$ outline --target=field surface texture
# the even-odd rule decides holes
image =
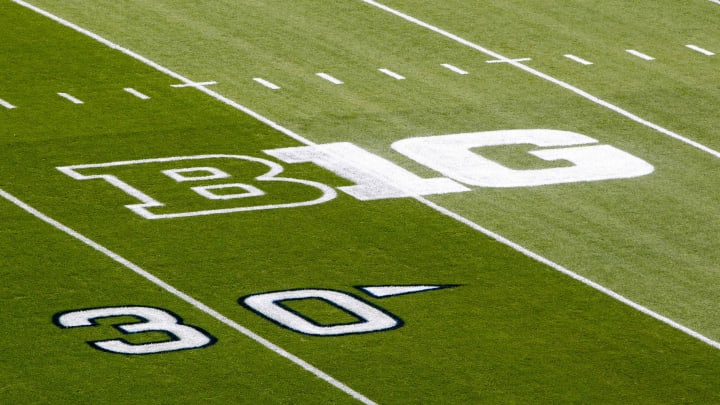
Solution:
[[[0,403],[454,403],[720,403],[720,124],[720,55],[720,3],[706,0],[569,1],[353,0],[334,1],[42,0],[0,2],[0,323]]]

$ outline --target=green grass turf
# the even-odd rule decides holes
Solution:
[[[175,80],[16,5],[0,6],[4,53],[16,56],[0,61],[4,76],[1,96],[20,108],[0,111],[4,133],[0,167],[0,187],[331,374],[368,397],[382,403],[563,402],[717,402],[718,352],[714,349],[570,279],[410,199],[361,202],[343,194],[326,204],[304,208],[149,221],[122,207],[134,200],[101,180],[77,181],[55,170],[56,166],[214,153],[262,156],[261,150],[298,145],[295,141],[193,89],[170,89]],[[716,160],[504,65],[488,67],[481,55],[357,3],[294,2],[290,4],[248,2],[241,7],[220,2],[200,9],[195,3],[65,2],[50,9],[197,80],[218,80],[217,90],[320,142],[351,141],[426,175],[429,171],[399,159],[389,151],[390,142],[410,136],[499,129],[552,127],[584,133],[651,161],[657,173],[638,179],[515,190],[482,190],[432,199],[535,249],[557,261],[716,337],[713,271],[717,266],[717,225],[706,219],[717,210],[707,192],[718,184],[713,176],[702,176],[717,167]],[[1,234],[3,352],[11,353],[0,370],[0,396],[8,402],[179,402],[330,403],[350,401],[348,396],[8,203],[2,202]],[[239,306],[236,299],[249,294],[296,288],[327,288],[360,294],[353,285],[460,284],[455,288],[384,299],[363,298],[401,317],[406,325],[393,331],[340,337],[308,337],[282,328]],[[86,341],[119,336],[110,326],[62,330],[50,322],[55,312],[116,304],[164,307],[219,338],[215,345],[202,349],[136,357],[104,353],[88,347]],[[178,199],[183,195],[155,182],[162,164],[119,170],[143,185],[143,189]],[[463,29],[463,19],[482,8],[437,8],[417,3],[406,7]],[[285,175],[341,186],[349,183],[314,165],[285,165]],[[344,87],[333,87],[313,75],[324,70],[348,81]],[[394,82],[373,70],[385,66],[408,75],[406,82]],[[460,77],[437,66],[448,61],[474,72],[471,77]],[[249,80],[259,75],[285,87],[275,94]],[[78,107],[54,95],[62,90],[87,101]],[[128,85],[154,97],[144,102],[122,91]],[[281,198],[308,198],[312,191],[297,189]],[[334,315],[319,312],[318,318],[328,323]],[[309,303],[296,307],[312,313]]]

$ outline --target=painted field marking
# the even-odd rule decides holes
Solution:
[[[151,98],[150,97],[132,88],[124,88],[124,91],[128,92],[130,94],[134,95],[134,96],[143,100],[147,100]]]
[[[592,65],[593,63],[577,56],[570,54],[565,54],[564,57],[584,65]]]
[[[218,83],[216,81],[196,82],[191,81],[187,80],[189,81],[179,84],[175,84],[170,87],[177,88],[183,88],[188,87],[199,88],[210,85],[214,85]]]
[[[716,4],[720,4],[720,0],[708,0],[711,2]]]
[[[712,56],[716,54],[715,53],[699,47],[695,45],[694,45],[689,44],[685,46],[690,49],[698,52],[708,56]]]
[[[405,80],[405,77],[397,73],[385,68],[380,68],[379,71],[397,80]]]
[[[500,63],[508,63],[512,62],[516,63],[529,61],[533,60],[530,58],[518,58],[514,59],[501,59],[489,60],[485,62],[489,64]]]
[[[264,79],[257,77],[259,78],[253,78],[254,81],[272,90],[278,90],[281,88],[275,84]]]
[[[340,85],[345,83],[344,82],[337,78],[333,76],[326,73],[320,72],[315,75],[323,79],[336,85]]]
[[[1,189],[0,196],[20,207],[33,215],[85,243],[122,264],[201,310],[258,342],[356,399],[367,404],[374,404],[374,402],[301,359],[218,313],[204,304],[188,296],[120,256],[43,214]],[[554,262],[460,215],[421,196],[415,196],[416,200],[432,209],[492,238],[497,241],[566,275],[643,313],[715,348],[720,350],[720,343],[621,295]],[[192,83],[189,79],[147,58],[57,16],[21,0],[11,0],[16,4],[21,5],[127,55],[172,77],[187,83]],[[309,146],[317,144],[246,107],[206,87],[198,86],[198,90],[219,101],[251,116],[291,138]],[[592,96],[587,93],[520,63],[509,62],[513,65],[557,84],[562,83],[564,87],[586,97],[590,97],[599,104],[607,106],[615,111],[620,112],[637,122],[656,128],[662,128]],[[422,26],[433,30],[456,40],[464,41],[470,46],[499,59],[504,57],[447,32],[370,0],[363,1]]]
[[[634,56],[638,57],[647,61],[652,61],[656,59],[653,57],[633,49],[629,49],[625,51]]]
[[[470,73],[469,72],[450,64],[445,63],[440,65],[454,72],[462,75],[466,75]]]
[[[64,93],[60,92],[62,93],[57,93],[59,96],[68,100],[75,104],[84,104],[84,102],[67,93]]]
[[[680,141],[714,156],[720,159],[720,152],[706,146],[696,141],[692,140],[642,118],[622,108],[597,97],[575,86],[521,63],[510,61],[509,64],[532,75],[552,83],[572,92],[590,101],[613,111],[635,122],[652,129],[676,140]],[[502,55],[442,29],[372,0],[360,0],[369,5],[394,15],[406,21],[429,30],[463,45],[497,59],[509,59]]]
[[[17,108],[17,107],[6,101],[2,99],[0,99],[0,106],[1,106],[7,109],[13,109]]]

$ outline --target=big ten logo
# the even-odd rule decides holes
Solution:
[[[265,150],[265,154],[288,164],[314,163],[353,184],[337,187],[342,192],[362,201],[464,192],[472,190],[467,186],[490,188],[531,187],[638,177],[653,173],[654,167],[643,160],[610,145],[599,144],[594,138],[572,132],[543,129],[525,129],[467,133],[409,138],[391,144],[392,150],[444,176],[421,177],[388,160],[349,142],[344,142]],[[338,195],[333,188],[322,183],[280,176],[284,168],[277,163],[263,158],[234,155],[201,155],[58,167],[61,171],[79,180],[103,179],[140,201],[126,206],[145,218],[152,219],[296,207],[318,204],[334,199]]]
[[[102,179],[128,194],[135,202],[125,206],[146,219],[174,218],[245,211],[286,208],[319,204],[337,197],[335,190],[321,183],[282,176],[283,167],[276,162],[256,157],[237,155],[199,155],[195,156],[174,157],[57,167],[59,170],[78,180]]]

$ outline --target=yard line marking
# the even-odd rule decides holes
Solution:
[[[59,96],[68,100],[75,104],[84,104],[84,102],[67,93],[64,93],[60,92],[62,93],[57,93]]]
[[[720,159],[720,152],[701,144],[642,118],[620,107],[599,98],[581,89],[524,64],[510,61],[509,64],[519,69],[557,85],[578,95],[594,103],[609,109],[629,119],[679,141],[680,141],[714,156]],[[502,55],[442,29],[372,0],[360,0],[369,5],[394,15],[406,21],[427,29],[463,45],[471,48],[492,57],[496,59],[509,59]]]
[[[712,56],[716,54],[715,53],[699,47],[695,45],[694,45],[689,44],[685,46],[690,49],[701,53],[708,56]]]
[[[37,218],[64,233],[76,239],[95,250],[132,271],[166,291],[226,325],[257,342],[281,356],[291,361],[362,402],[369,405],[375,403],[341,383],[332,377],[303,360],[223,315],[200,301],[181,291],[127,259],[67,226],[35,209],[4,190],[0,188],[0,196]]]
[[[387,75],[396,79],[397,80],[405,80],[405,77],[397,73],[385,68],[380,68],[379,71]]]
[[[272,90],[276,90],[280,89],[280,87],[273,83],[261,78],[253,78],[254,81]]]
[[[711,2],[716,4],[720,4],[720,0],[708,0]]]
[[[325,80],[337,85],[344,84],[344,82],[326,73],[319,72],[321,73],[316,73],[317,76]]]
[[[124,88],[125,91],[143,100],[147,100],[151,98],[150,97],[132,88]]]
[[[0,196],[6,199],[38,218],[104,254],[191,305],[257,342],[275,353],[285,358],[362,403],[369,405],[376,405],[376,403],[323,371],[228,318],[199,301],[183,293],[135,264],[33,208],[1,189]],[[22,0],[11,0],[17,4],[23,6],[56,22],[91,38],[111,48],[119,51],[153,68],[185,83],[190,85],[195,84],[191,80],[128,49],[114,43],[92,32]],[[208,95],[257,119],[275,129],[284,128],[253,111],[203,86],[191,86]],[[297,140],[304,139],[297,134]]]
[[[565,57],[581,64],[586,65],[592,65],[593,63],[577,56],[570,54],[565,54],[564,57]]]
[[[609,289],[570,270],[460,215],[421,196],[414,196],[416,200],[432,209],[492,238],[501,243],[625,304],[643,313],[715,348],[720,350],[720,343],[668,318]],[[176,79],[189,82],[187,78],[157,63],[63,19],[20,0],[12,0],[59,23],[75,30],[140,61]],[[198,90],[219,101],[251,116],[271,127],[304,144],[310,146],[317,144],[244,106],[212,90],[201,86]],[[275,347],[283,353],[275,352],[287,358],[346,393],[366,404],[375,403],[316,368],[248,330],[249,333],[267,343],[266,347]],[[598,104],[612,106],[608,103],[594,97],[585,92],[520,63],[511,62],[509,63],[554,83],[560,84],[587,98],[595,99]],[[406,19],[414,20],[425,26],[467,42],[477,49],[499,59],[504,58],[500,55],[485,49],[430,25],[369,0],[362,1],[378,6]],[[0,196],[10,200],[22,208],[25,204],[0,189]],[[657,128],[656,125],[625,112],[629,117],[634,117]],[[612,110],[620,112],[625,110],[613,106]],[[217,315],[234,324],[234,322],[218,313]],[[148,273],[149,277],[155,277]],[[47,217],[38,212],[43,217]],[[243,330],[247,330],[239,325]]]
[[[462,75],[466,75],[470,73],[469,72],[450,64],[445,63],[440,65],[454,72]]]
[[[655,58],[653,57],[633,49],[629,49],[625,51],[630,54],[645,60],[650,61],[655,60]]]
[[[507,63],[514,62],[518,63],[521,62],[530,61],[533,59],[529,58],[519,58],[515,59],[503,59],[489,60],[485,62],[491,64],[496,63]]]
[[[214,85],[218,83],[216,81],[196,82],[191,81],[187,80],[189,81],[179,84],[170,85],[172,86],[170,87],[179,88],[192,87],[196,88],[203,87],[209,85]]]
[[[0,99],[0,106],[2,106],[6,108],[7,109],[13,109],[17,108],[17,107],[6,101],[2,99]]]

